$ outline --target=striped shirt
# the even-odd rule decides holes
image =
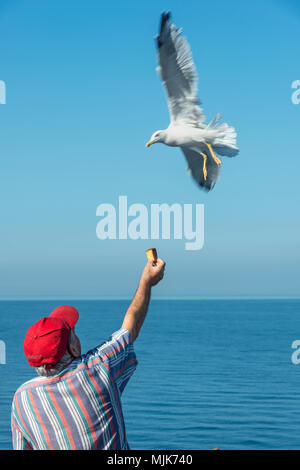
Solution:
[[[65,369],[55,376],[47,377],[38,377],[27,382],[20,387],[15,394],[12,405],[11,421],[13,448],[19,450],[31,449],[35,450],[72,449],[124,450],[129,449],[126,434],[121,402],[121,395],[127,383],[137,366],[137,362],[130,333],[126,329],[122,328],[116,332],[104,343],[71,362]]]

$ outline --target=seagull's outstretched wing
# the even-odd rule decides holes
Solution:
[[[200,101],[197,97],[197,84],[198,86],[197,74],[189,45],[184,36],[181,35],[181,30],[176,28],[170,24],[170,13],[162,13],[160,31],[159,35],[156,37],[158,49],[158,59],[159,63],[158,72],[164,84],[166,89],[171,122],[189,125],[196,127],[202,127],[205,117],[199,105]]]
[[[201,156],[201,152],[191,148],[185,147],[180,147],[186,158],[188,165],[188,171],[190,171],[195,181],[203,188],[209,191],[213,188],[219,176],[220,172],[220,168],[207,151],[207,160],[206,164],[207,174],[207,178],[205,181],[203,170],[203,157]]]

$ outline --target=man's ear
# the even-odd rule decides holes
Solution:
[[[76,358],[80,356],[81,354],[80,346],[79,346],[78,342],[74,342],[74,343],[71,342],[68,346],[70,352],[72,356]]]

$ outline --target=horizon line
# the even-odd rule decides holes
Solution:
[[[264,300],[279,299],[286,300],[291,299],[296,300],[300,300],[300,295],[276,295],[232,295],[230,296],[164,296],[152,297],[151,301],[162,300],[252,300]],[[0,298],[0,302],[15,301],[60,301],[64,300],[81,301],[117,301],[122,300],[129,301],[133,299],[132,295],[131,297],[122,296],[109,296],[95,297],[91,296],[83,297],[62,296],[52,297],[40,296],[42,297],[35,296],[29,297],[6,297]]]

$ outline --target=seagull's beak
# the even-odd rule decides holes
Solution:
[[[154,145],[154,143],[153,139],[151,142],[151,140],[146,143],[146,147],[150,147],[153,143]]]

